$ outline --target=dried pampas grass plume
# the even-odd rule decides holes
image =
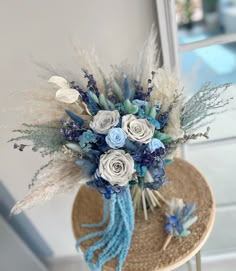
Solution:
[[[75,158],[70,157],[66,157],[62,158],[57,158],[54,160],[46,167],[39,172],[36,179],[37,183],[33,186],[28,193],[22,200],[17,202],[11,211],[11,215],[18,214],[23,211],[51,199],[56,195],[61,193],[70,191],[78,189],[84,182],[88,181],[88,176],[82,173],[81,168],[75,164]]]
[[[67,116],[65,112],[65,108],[79,115],[87,115],[87,113],[85,112],[83,104],[78,100],[75,104],[67,104],[59,102],[55,99],[55,96],[57,89],[50,85],[49,88],[43,89],[39,91],[33,91],[25,93],[27,105],[26,106],[27,115],[24,119],[28,120],[24,122],[29,122],[35,124],[40,124],[63,119],[67,119]]]
[[[152,72],[156,72],[161,66],[161,50],[159,45],[158,44],[158,34],[157,29],[154,24],[153,24],[148,38],[144,44],[143,48],[140,52],[136,69],[136,75],[135,77],[137,81],[141,82],[142,85],[145,86],[147,85],[147,79],[151,77],[152,73]]]
[[[152,92],[150,98],[151,103],[154,104],[157,99],[162,106],[162,110],[164,111],[168,110],[169,104],[173,101],[177,91],[181,89],[182,92],[182,88],[180,82],[175,74],[167,71],[160,67],[157,71],[153,80],[153,83],[155,87],[155,91]]]
[[[106,80],[105,75],[104,68],[101,64],[99,59],[96,53],[95,49],[93,49],[89,51],[80,49],[74,43],[73,45],[74,49],[77,57],[78,57],[79,65],[81,68],[81,70],[84,69],[88,70],[89,73],[93,75],[96,81],[97,86],[100,92],[100,93],[104,93],[106,88],[105,83]],[[81,80],[82,88],[83,86],[86,90],[87,84],[86,86],[86,81],[82,82]],[[83,76],[85,74],[82,74],[82,78]]]

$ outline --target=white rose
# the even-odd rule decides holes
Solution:
[[[119,122],[120,115],[118,111],[117,110],[113,111],[104,110],[100,110],[93,118],[93,120],[94,121],[90,122],[90,127],[96,132],[100,134],[107,134],[110,128],[117,126]]]
[[[130,140],[136,141],[147,144],[148,143],[149,143],[153,136],[154,135],[155,127],[149,123],[146,119],[138,119],[133,115],[124,115],[122,119],[122,127],[125,132]]]
[[[124,186],[132,179],[132,175],[133,175],[135,171],[133,158],[131,157],[129,153],[125,153],[125,151],[121,150],[109,150],[108,152],[102,155],[101,154],[99,165],[99,173],[103,179],[107,180],[111,185],[115,185]]]

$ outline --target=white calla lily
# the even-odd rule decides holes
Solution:
[[[58,76],[53,76],[47,81],[50,83],[52,83],[58,86],[59,88],[59,89],[56,93],[55,97],[57,101],[65,103],[72,104],[76,102],[78,100],[79,96],[79,92],[76,90],[72,88],[70,88],[70,86],[66,79],[62,77]]]
[[[56,85],[60,88],[69,88],[69,85],[66,79],[62,77],[58,76],[53,76],[47,81],[50,83],[52,83]]]
[[[63,88],[59,89],[56,93],[56,99],[60,102],[62,102],[70,104],[74,103],[78,100],[79,96],[79,94],[77,90],[69,88]]]

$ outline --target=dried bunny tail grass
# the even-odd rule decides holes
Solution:
[[[164,111],[168,110],[168,106],[169,107],[171,102],[175,99],[176,94],[176,92],[178,96],[178,92],[181,93],[179,90],[182,89],[180,82],[175,74],[167,71],[160,67],[157,71],[153,80],[153,83],[155,87],[155,91],[152,91],[150,98],[151,103],[154,104],[157,100],[162,106],[162,110]]]
[[[161,65],[161,50],[158,44],[158,36],[157,29],[154,24],[153,24],[148,38],[144,44],[143,48],[140,52],[136,69],[136,75],[135,77],[138,82],[139,80],[144,87],[147,83],[147,79],[151,77],[152,72],[156,72],[157,70]]]
[[[88,177],[85,174],[81,173],[81,169],[75,163],[75,158],[69,157],[63,158],[57,158],[45,168],[41,170],[37,177],[37,182],[30,190],[27,194],[22,200],[17,202],[11,211],[11,214],[18,214],[23,211],[34,206],[42,203],[45,201],[52,199],[55,195],[77,189],[86,181]]]

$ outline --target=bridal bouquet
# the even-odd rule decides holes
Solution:
[[[9,141],[14,141],[14,148],[22,151],[29,146],[34,151],[38,151],[44,156],[51,156],[50,160],[38,170],[32,180],[28,194],[14,206],[11,213],[16,214],[45,200],[49,200],[55,195],[61,192],[77,189],[82,185],[86,185],[98,191],[104,199],[104,218],[99,224],[85,224],[84,227],[98,229],[76,241],[78,248],[82,242],[98,237],[83,255],[91,270],[102,270],[103,265],[113,258],[117,259],[117,270],[121,270],[124,261],[128,253],[135,224],[134,217],[135,210],[143,209],[145,219],[149,218],[147,209],[157,207],[159,200],[163,198],[158,190],[168,182],[165,173],[165,168],[167,164],[172,162],[173,155],[178,146],[190,140],[202,137],[208,138],[209,129],[201,133],[195,133],[204,123],[205,119],[223,108],[230,101],[221,99],[221,94],[229,85],[218,86],[208,83],[190,98],[186,100],[175,76],[168,73],[160,67],[157,48],[155,42],[155,36],[153,32],[145,45],[135,69],[124,64],[112,67],[112,72],[108,77],[97,63],[89,64],[81,70],[86,84],[73,80],[66,79],[57,75],[50,78],[49,83],[57,89],[49,92],[50,99],[45,99],[48,106],[42,105],[42,112],[36,115],[39,119],[37,123],[23,124],[23,128],[14,131],[21,134]],[[187,222],[194,210],[193,206],[181,203],[184,220],[172,212],[168,217],[168,222],[165,226],[166,231],[175,236],[187,236],[190,232],[178,221]],[[94,260],[94,252],[100,249],[99,259]],[[41,116],[47,117],[48,121],[40,122]],[[188,227],[197,220],[195,216]],[[171,206],[174,211],[179,206]],[[177,220],[180,226],[176,229]]]

